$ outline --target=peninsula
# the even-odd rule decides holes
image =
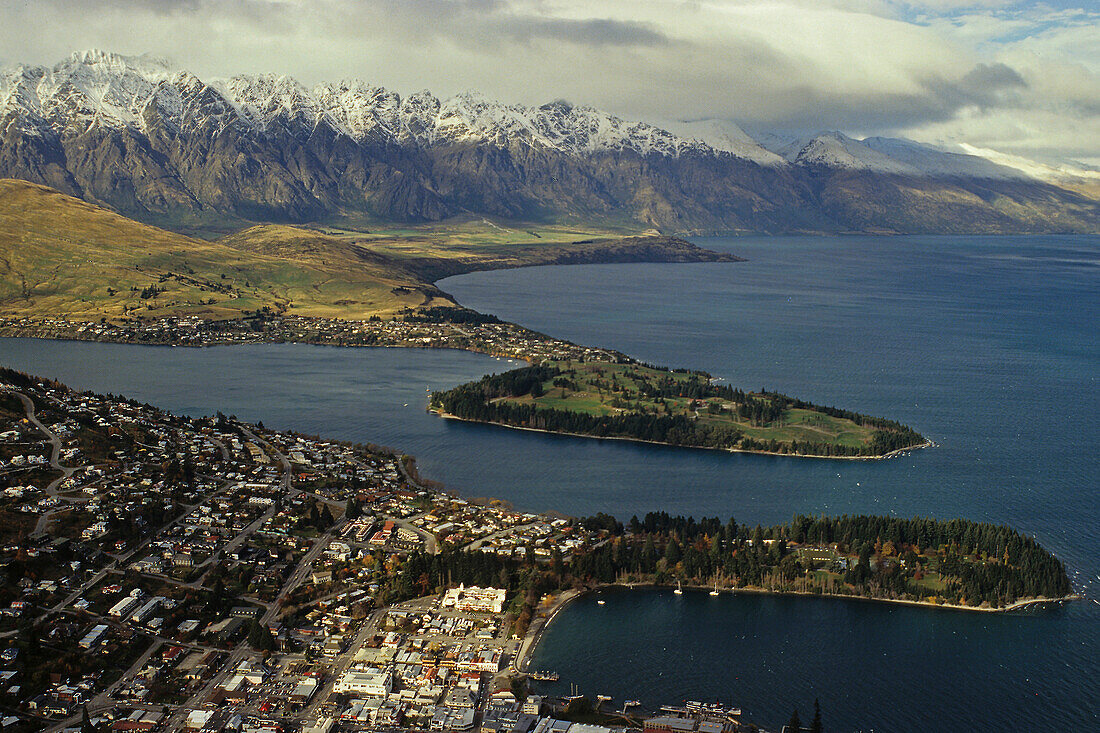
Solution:
[[[616,262],[736,262],[742,259],[654,232],[630,233],[515,222],[505,225],[467,219],[399,230],[379,224],[359,231],[320,224],[310,227],[259,225],[210,241],[149,226],[43,186],[0,179],[0,336],[13,336],[191,346],[259,342],[295,342],[350,346],[394,346],[465,349],[537,364],[515,373],[495,376],[433,396],[432,407],[444,415],[523,428],[724,450],[838,458],[879,457],[929,444],[920,434],[895,422],[813,404],[772,392],[747,393],[715,382],[705,373],[651,368],[613,350],[574,344],[460,306],[433,283],[438,278],[471,271],[540,265]]]
[[[922,435],[899,423],[846,410],[820,406],[771,391],[747,392],[718,382],[704,372],[658,368],[623,358],[619,363],[600,361],[549,361],[492,376],[431,395],[430,408],[443,416],[512,427],[603,438],[614,438],[689,447],[827,458],[880,458],[896,452],[930,445]]]
[[[582,527],[604,530],[617,539],[572,562],[572,572],[604,584],[625,583],[680,584],[706,588],[778,593],[855,597],[883,601],[916,603],[975,610],[1010,610],[1029,604],[1076,599],[1062,563],[1033,540],[1008,527],[963,520],[909,519],[868,515],[833,517],[797,515],[788,523],[769,527],[741,525],[732,519],[724,523],[717,518],[692,518],[657,512],[622,523],[605,514],[582,520]]]

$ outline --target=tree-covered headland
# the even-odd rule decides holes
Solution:
[[[676,584],[795,593],[824,594],[1000,609],[1026,599],[1063,598],[1073,592],[1063,564],[1033,539],[1005,526],[961,520],[909,519],[877,516],[795,517],[788,523],[769,527],[751,526],[709,517],[697,520],[660,512],[624,523],[604,514],[582,520],[586,528],[605,532],[608,541],[597,547],[567,555],[554,551],[550,558],[538,558],[533,552],[521,559],[446,548],[440,555],[411,555],[392,578],[388,593],[393,600],[423,595],[457,583],[508,587],[522,627],[545,593],[612,583]]]
[[[526,367],[494,375],[431,396],[432,409],[467,420],[587,436],[621,438],[691,447],[829,457],[879,457],[898,450],[926,445],[926,440],[917,432],[897,422],[832,407],[819,406],[772,391],[747,392],[718,382],[703,372],[663,369],[632,363],[568,361]]]

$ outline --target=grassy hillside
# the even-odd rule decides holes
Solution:
[[[0,181],[0,312],[9,316],[47,317],[58,316],[76,320],[131,317],[153,318],[171,314],[196,315],[208,318],[229,318],[264,307],[309,315],[360,317],[422,304],[430,300],[415,278],[374,263],[360,263],[349,255],[324,257],[312,253],[326,244],[318,234],[303,231],[298,241],[289,236],[299,230],[277,228],[245,231],[230,242],[207,242],[144,225],[47,188],[17,181]],[[270,235],[286,235],[287,243],[281,247],[268,244]]]
[[[441,412],[466,419],[598,437],[616,437],[697,447],[822,456],[877,456],[926,443],[923,436],[893,421],[807,403],[776,393],[747,393],[712,381],[705,373],[659,369],[632,363],[577,362],[569,361],[519,369],[433,395],[432,406]]]
[[[60,315],[78,318],[120,317],[133,314],[158,315],[169,310],[221,318],[242,310],[277,305],[274,298],[238,278],[243,264],[237,254],[221,245],[204,242],[141,224],[47,188],[18,181],[0,180],[0,309],[7,315],[47,317]]]
[[[491,221],[476,217],[462,217],[442,223],[411,226],[370,226],[359,231],[317,226],[318,232],[381,257],[429,283],[444,277],[474,271],[504,269],[539,265],[626,262],[671,262],[738,261],[738,257],[701,249],[683,240],[662,236],[652,232],[640,236],[629,231],[537,224],[504,220]]]
[[[263,307],[305,316],[344,318],[384,317],[405,309],[453,303],[430,283],[439,277],[468,271],[539,264],[615,261],[688,261],[737,259],[702,250],[682,241],[657,236],[620,238],[591,230],[499,224],[473,218],[417,228],[356,230],[259,224],[211,242],[145,225],[45,187],[16,180],[0,180],[0,315],[11,317],[63,317],[74,321],[188,315],[217,319],[232,318]]]

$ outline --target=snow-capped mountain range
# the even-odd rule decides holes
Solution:
[[[148,132],[145,115],[153,109],[176,130],[185,130],[199,116],[213,118],[225,129],[237,126],[260,134],[281,126],[306,135],[322,123],[359,143],[395,142],[402,145],[425,146],[461,143],[505,145],[516,141],[577,155],[601,151],[624,151],[672,156],[688,153],[726,153],[764,164],[781,164],[781,159],[743,134],[706,141],[702,136],[680,136],[650,124],[627,121],[591,107],[576,107],[558,100],[535,108],[498,103],[477,92],[467,92],[442,101],[425,90],[402,99],[397,93],[356,80],[320,84],[310,90],[291,77],[269,74],[202,81],[192,73],[174,68],[168,61],[151,56],[129,57],[95,50],[79,52],[51,68],[21,65],[4,70],[0,79],[0,117],[13,116],[21,132],[32,134],[58,133],[95,125]]]
[[[406,96],[356,80],[306,87],[290,77],[265,74],[204,81],[162,59],[85,50],[49,67],[19,65],[0,72],[0,175],[41,182],[150,221],[183,213],[201,219],[219,213],[244,218],[312,219],[358,212],[385,218],[436,219],[467,211],[513,218],[571,216],[634,220],[671,229],[750,230],[877,228],[871,221],[855,221],[822,208],[823,179],[865,174],[966,189],[1041,185],[1017,169],[903,140],[875,138],[859,141],[831,131],[770,151],[731,122],[708,121],[657,125],[625,120],[593,108],[558,101],[535,107],[503,104],[471,91],[442,101],[426,91]],[[977,192],[971,206],[989,205],[989,196]],[[1005,219],[998,226],[1020,228]],[[888,220],[883,229],[899,229]]]

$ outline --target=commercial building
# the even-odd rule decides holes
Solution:
[[[506,589],[488,588],[481,588],[476,586],[466,587],[462,584],[458,588],[448,589],[443,597],[442,604],[443,608],[453,608],[458,611],[494,613],[498,614],[502,612],[506,594]]]
[[[354,693],[369,696],[383,697],[391,691],[393,686],[393,675],[392,670],[362,669],[360,670],[349,670],[343,674],[333,687],[334,692],[342,694]]]

